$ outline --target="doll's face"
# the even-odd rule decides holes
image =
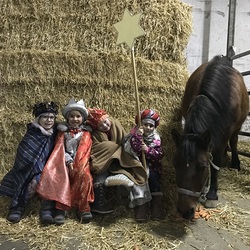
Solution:
[[[82,115],[79,111],[75,110],[74,110],[70,112],[68,118],[67,123],[68,121],[69,126],[75,128],[79,128],[82,123],[83,123],[83,119]]]
[[[50,129],[54,126],[55,120],[55,115],[52,113],[44,113],[40,115],[38,121],[39,125],[43,127],[45,130],[49,130]]]
[[[111,126],[111,120],[110,122],[109,118],[107,118],[105,119],[98,124],[97,129],[102,132],[106,132],[110,130]]]
[[[144,136],[147,136],[151,134],[152,133],[153,133],[155,127],[154,126],[152,123],[144,122],[143,124],[142,122],[143,132]]]

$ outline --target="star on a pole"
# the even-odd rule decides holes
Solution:
[[[144,35],[146,35],[145,34],[144,30],[140,27],[139,22],[142,12],[132,16],[127,9],[125,9],[122,21],[119,22],[113,25],[118,32],[117,45],[123,43],[125,43],[129,46],[130,50],[133,46],[134,42],[135,39]]]

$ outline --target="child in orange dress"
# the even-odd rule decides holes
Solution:
[[[64,223],[65,219],[65,210],[75,208],[77,212],[77,216],[81,222],[86,223],[92,219],[92,215],[90,211],[90,203],[94,202],[93,181],[90,172],[89,160],[90,156],[92,141],[89,127],[85,123],[88,116],[88,111],[85,106],[83,100],[77,102],[72,98],[62,111],[62,113],[67,122],[61,123],[57,127],[59,131],[55,147],[50,158],[47,163],[43,172],[40,183],[37,190],[41,197],[47,200],[56,202],[56,207],[54,217],[54,222],[59,225]]]

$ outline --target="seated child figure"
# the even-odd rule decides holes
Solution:
[[[161,139],[156,129],[159,124],[160,119],[159,114],[155,111],[151,109],[146,109],[140,112],[141,125],[142,126],[138,127],[138,116],[135,117],[135,121],[137,125],[131,129],[130,134],[126,136],[124,145],[125,151],[131,153],[136,158],[142,162],[142,154],[146,155],[145,156],[146,166],[148,170],[148,182],[152,198],[150,202],[151,213],[150,214],[151,219],[155,220],[159,220],[164,218],[164,213],[162,209],[163,203],[163,194],[160,188],[160,183],[162,172],[162,165],[160,161],[163,157],[163,150],[161,144]],[[135,205],[135,217],[137,221],[144,221],[150,216],[147,214],[147,210],[148,203],[143,203],[145,204],[139,206]],[[132,193],[136,193],[136,186],[134,186]]]
[[[57,128],[59,130],[55,147],[48,162],[45,167],[37,191],[41,197],[45,199],[49,202],[55,201],[56,208],[54,218],[54,223],[59,225],[64,223],[65,219],[65,211],[74,208],[77,210],[77,216],[82,223],[87,223],[92,219],[92,215],[90,211],[90,203],[94,202],[93,181],[90,172],[89,161],[92,142],[90,131],[89,133],[90,127],[85,124],[88,115],[88,111],[85,106],[83,100],[77,102],[72,98],[62,111],[62,113],[67,122],[60,123]],[[42,212],[44,216],[48,213],[53,214],[48,205]]]
[[[10,197],[12,200],[9,209],[9,213],[7,219],[14,224],[20,221],[25,209],[25,207],[30,198],[35,194],[37,184],[39,182],[41,173],[53,149],[55,141],[56,133],[55,119],[58,112],[58,107],[56,103],[52,102],[42,102],[34,105],[33,108],[33,115],[35,116],[35,120],[31,123],[27,124],[27,129],[25,134],[18,146],[14,164],[11,170],[6,174],[1,182],[0,189],[0,195],[4,195]]]
[[[108,202],[109,187],[114,186],[118,187],[125,186],[130,190],[134,184],[143,187],[147,186],[147,170],[142,166],[141,162],[123,150],[122,142],[126,134],[124,129],[120,122],[107,114],[105,110],[94,108],[89,108],[89,116],[86,122],[93,128],[92,137],[93,142],[91,152],[91,162],[90,166],[94,181],[94,186],[95,200],[93,204],[91,204],[91,211],[100,214],[107,214],[113,212],[114,208],[112,203]],[[151,198],[150,192],[146,190],[146,192],[141,192],[140,199],[141,201],[148,202]]]

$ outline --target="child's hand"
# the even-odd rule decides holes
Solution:
[[[73,162],[70,162],[68,165],[69,170],[72,171],[74,169]]]
[[[142,151],[147,152],[148,150],[148,148],[146,144],[144,143],[142,143]]]
[[[143,135],[144,131],[142,126],[138,128],[137,131],[138,134]]]

